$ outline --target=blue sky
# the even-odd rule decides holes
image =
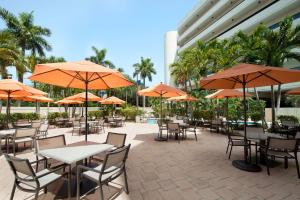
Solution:
[[[122,67],[128,75],[132,75],[133,71],[132,65],[140,60],[141,56],[151,58],[155,66],[157,73],[153,78],[153,82],[146,85],[163,81],[164,73],[163,67],[164,63],[164,33],[171,30],[176,30],[177,25],[180,21],[197,2],[197,0],[96,0],[26,0],[22,1],[18,0],[1,0],[0,6],[4,7],[15,14],[22,12],[34,12],[35,20],[35,24],[43,26],[51,29],[52,35],[48,40],[54,49],[46,55],[62,56],[68,61],[76,61],[81,60],[93,54],[90,46],[95,46],[100,49],[105,48],[108,50],[107,59],[111,60],[117,67]],[[0,28],[3,28],[3,23],[0,23]]]

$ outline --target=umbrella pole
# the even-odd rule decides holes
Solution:
[[[232,165],[237,168],[244,171],[253,172],[260,172],[261,170],[260,166],[259,166],[255,164],[250,164],[252,163],[248,161],[248,146],[244,146],[244,160],[236,160],[232,161]],[[243,76],[243,82],[241,83],[243,86],[243,97],[244,115],[244,139],[245,143],[248,143],[247,137],[247,133],[246,129],[247,125],[247,111],[246,98],[246,94],[245,90],[246,86],[246,79],[244,74]]]
[[[88,82],[86,81],[85,83],[86,89],[85,104],[85,141],[87,141],[87,136],[89,127],[88,129],[88,119],[87,121],[88,113],[88,103],[87,105],[88,99],[88,92],[87,94],[88,90]],[[86,74],[86,78],[87,80],[87,72]]]
[[[10,120],[10,98],[11,100],[10,93],[12,92],[8,91],[7,106],[6,105],[7,109],[6,107],[7,111],[7,117],[6,115],[7,121],[7,126],[8,128],[8,124]]]

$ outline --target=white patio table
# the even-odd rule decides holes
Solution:
[[[5,130],[1,130],[0,133],[0,155],[2,155],[2,149],[1,142],[3,138],[7,141],[6,142],[7,148],[6,153],[8,153],[8,147],[9,149],[8,140],[9,136],[12,136],[15,132],[17,130],[13,129],[7,129]]]
[[[91,145],[70,146],[68,146],[60,148],[48,149],[39,151],[38,154],[42,156],[51,158],[69,165],[69,172],[68,176],[70,183],[71,181],[71,164],[73,164],[79,161],[81,161],[89,157],[109,150],[113,148],[113,145],[105,144],[93,144]],[[68,191],[68,197],[70,200],[71,194],[71,186],[69,186]]]

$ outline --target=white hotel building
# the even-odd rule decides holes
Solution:
[[[294,20],[294,25],[300,24],[300,0],[200,0],[194,7],[182,20],[178,25],[177,31],[171,31],[166,33],[165,38],[165,83],[173,85],[172,77],[170,75],[170,71],[169,66],[175,61],[177,53],[196,44],[196,41],[201,40],[207,42],[214,39],[220,39],[229,38],[240,30],[248,33],[254,30],[258,25],[262,23],[273,29],[278,28],[278,23],[287,16],[292,16]],[[290,62],[285,65],[290,68],[300,68],[300,64],[296,62]],[[293,85],[289,85],[289,87],[293,87]]]

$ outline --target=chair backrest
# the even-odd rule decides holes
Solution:
[[[18,124],[29,123],[29,120],[27,119],[19,119],[19,121],[18,119],[16,123]]]
[[[40,128],[41,124],[41,122],[39,121],[34,121],[31,123],[31,127],[34,128]]]
[[[41,132],[47,132],[49,127],[49,124],[41,124],[38,130]]]
[[[250,137],[255,138],[256,138],[260,135],[264,134],[264,129],[261,127],[246,127],[247,137],[252,138]]]
[[[109,132],[106,139],[106,144],[110,144],[118,148],[123,147],[125,143],[126,138],[126,134],[118,133]]]
[[[74,121],[73,122],[73,126],[80,126],[80,121],[76,120]]]
[[[66,145],[65,136],[63,135],[59,135],[51,137],[37,139],[36,142],[36,152],[38,152],[40,150],[49,149],[65,147]]]
[[[7,126],[8,129],[14,129],[14,127],[12,123],[8,123]]]
[[[5,154],[6,159],[8,162],[13,172],[16,177],[17,178],[21,178],[20,175],[21,174],[33,177],[35,177],[35,174],[32,168],[28,159],[23,159],[8,155],[9,154]]]
[[[175,132],[179,132],[180,130],[179,123],[168,123],[167,126],[167,128],[170,133]]]
[[[293,121],[286,120],[282,120],[281,123],[283,126],[287,126],[290,127],[291,125],[291,127],[295,126],[295,122]]]
[[[298,139],[299,141],[300,137],[300,132],[298,131],[295,136],[295,139]]]
[[[267,145],[268,149],[273,149],[279,151],[296,151],[298,150],[298,146],[299,140],[295,139],[286,139],[278,138],[268,137],[268,140]]]
[[[15,136],[15,138],[19,138],[30,137],[35,137],[36,133],[37,132],[35,128],[23,128],[19,129],[16,129]]]
[[[115,151],[114,151],[107,153],[104,159],[103,164],[100,175],[100,179],[101,181],[101,176],[106,173],[113,173],[111,172],[116,171],[118,172],[124,168],[128,155],[129,150],[130,148],[130,144],[128,145],[123,147]]]

